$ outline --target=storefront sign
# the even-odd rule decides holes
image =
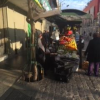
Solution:
[[[35,1],[39,6],[40,7],[42,8],[42,6],[39,1],[41,0],[36,0]],[[34,1],[34,0],[33,0],[33,1]]]
[[[52,10],[48,1],[49,0],[38,0],[42,5],[45,10],[48,11]]]

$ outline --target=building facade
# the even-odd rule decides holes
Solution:
[[[100,10],[100,0],[91,0],[88,4],[84,9],[83,11],[87,13],[92,14],[90,15],[94,18],[92,19],[97,19],[97,14]]]
[[[100,13],[99,15],[100,9],[100,0],[91,0],[86,7],[85,7],[83,11],[90,14],[91,18],[89,19],[84,19],[82,25],[83,31],[86,31],[88,33],[93,33],[99,31],[100,29],[99,30],[100,23],[99,19],[100,19],[99,17]]]

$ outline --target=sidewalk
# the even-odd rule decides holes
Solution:
[[[0,63],[0,100],[6,100],[6,96],[7,98],[9,94],[13,91],[13,87],[14,85],[21,76],[22,74],[22,70],[26,63],[26,57],[18,55],[13,55],[15,56],[11,56],[5,60],[1,62]],[[15,99],[10,99],[13,100]]]
[[[83,73],[85,72],[83,71],[78,72],[80,73],[75,73],[73,74],[73,78],[71,79],[69,83],[60,82],[55,80],[53,79],[55,78],[46,77],[42,80],[37,82],[32,82],[28,83],[24,81],[20,80],[19,80],[11,87],[12,89],[12,90],[9,95],[8,95],[6,99],[0,99],[1,100],[100,100],[100,75],[99,77],[95,77],[93,76],[89,77]],[[52,76],[54,75],[51,72]],[[11,89],[9,90],[7,91],[9,92]]]
[[[85,71],[81,70],[77,73],[73,73],[73,76],[69,83],[60,82],[55,80],[54,78],[54,74],[50,72],[48,72],[48,74],[43,80],[36,82],[26,82],[20,79],[19,78],[21,74],[21,70],[25,63],[25,61],[23,57],[19,56],[15,56],[14,58],[7,59],[6,61],[2,62],[2,66],[3,65],[2,67],[0,62],[0,66],[0,100],[100,100],[100,73],[98,77],[92,76],[88,77],[90,76],[85,75]]]

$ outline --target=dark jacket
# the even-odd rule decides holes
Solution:
[[[49,42],[49,36],[50,38],[49,33],[43,33],[43,37],[46,44],[47,43]]]
[[[100,39],[99,38],[95,38],[91,40],[90,41],[85,52],[85,55],[87,55],[87,61],[92,62],[100,62]]]

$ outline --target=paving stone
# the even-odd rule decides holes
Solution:
[[[10,86],[8,86],[2,83],[0,83],[0,97],[2,97],[6,92],[7,91],[9,90]]]
[[[31,98],[25,94],[24,94],[21,92],[16,90],[12,90],[14,91],[4,100],[31,100]]]
[[[73,100],[73,98],[69,97],[60,97],[56,96],[55,98],[54,96],[54,100]]]
[[[81,96],[74,96],[73,100],[81,100],[80,97]]]
[[[24,96],[25,97],[27,98],[25,100],[29,99],[30,100],[99,100],[100,96],[100,90],[99,83],[97,85],[97,87],[93,85],[96,85],[96,83],[92,81],[95,80],[96,82],[99,82],[100,80],[100,79],[95,77],[89,77],[83,74],[79,73],[74,73],[74,75],[72,79],[69,83],[59,82],[48,78],[44,78],[44,79],[38,82],[29,83],[23,82],[23,83],[19,81],[14,85],[13,86],[14,89],[18,89],[16,91],[11,93],[8,97],[10,99],[5,99],[7,100],[24,100]],[[17,97],[17,96],[15,97],[19,99],[14,99],[16,98],[11,99],[12,96],[16,94],[15,93],[21,97]],[[95,89],[98,87],[98,90]],[[19,94],[20,91],[20,96]],[[9,82],[11,82],[10,80]]]
[[[80,99],[82,100],[89,100],[85,97],[84,97],[82,98]]]
[[[88,96],[87,99],[88,100],[95,100],[92,96]]]
[[[96,95],[93,95],[94,99],[96,100],[100,100],[100,96]]]

